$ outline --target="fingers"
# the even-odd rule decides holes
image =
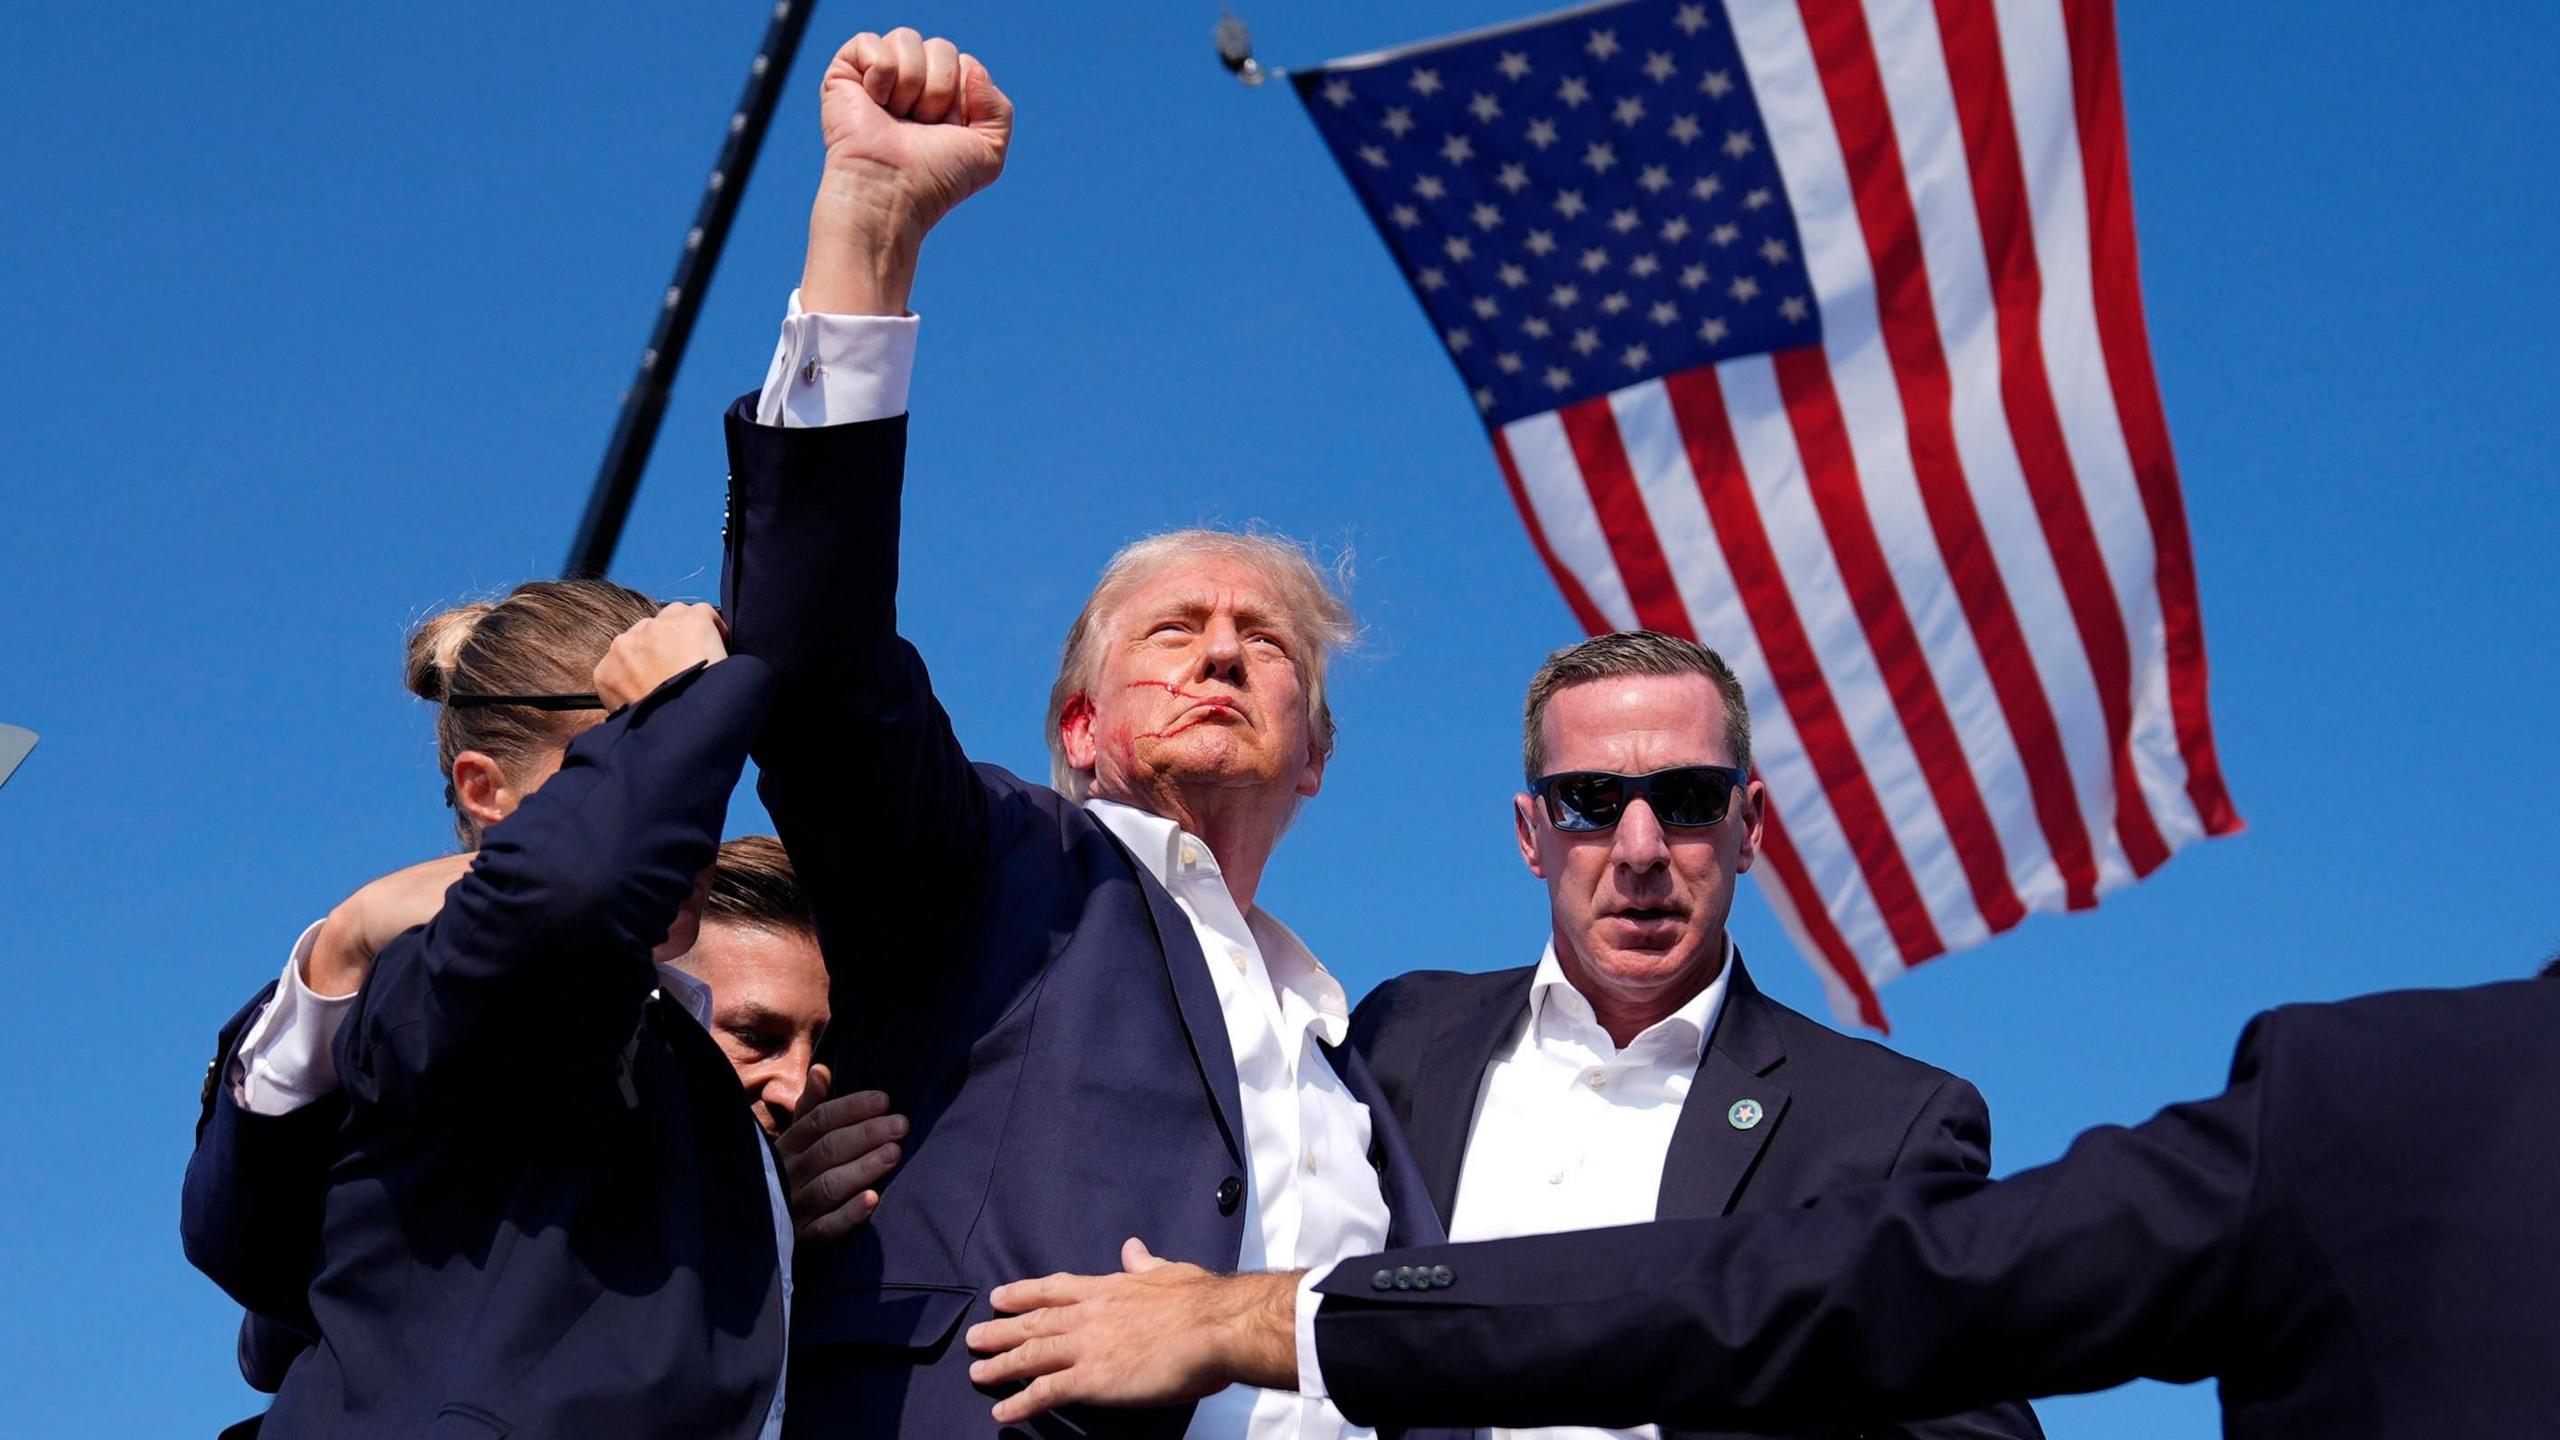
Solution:
[[[1015,1316],[1005,1316],[973,1325],[964,1334],[964,1342],[969,1349],[982,1355],[995,1355],[1014,1350],[1039,1336],[1059,1334],[1062,1328],[1055,1310],[1039,1309]],[[973,1378],[979,1377],[973,1366]]]
[[[872,32],[862,32],[847,47],[855,73],[859,78],[866,94],[875,104],[886,106],[897,78],[892,52],[885,38]]]
[[[964,54],[959,57],[962,73],[959,81],[961,92],[958,119],[967,125],[993,131],[1001,136],[1009,136],[1014,120],[1013,103],[996,85],[983,63],[973,56]]]
[[[952,42],[936,38],[923,41],[924,80],[917,100],[908,117],[920,123],[939,123],[959,109],[961,99],[959,53]]]
[[[1074,1304],[1091,1294],[1101,1282],[1098,1278],[1064,1273],[1054,1273],[1048,1276],[1009,1283],[995,1288],[989,1299],[997,1311],[1017,1314],[1041,1308]]]
[[[1141,1239],[1132,1237],[1125,1241],[1121,1251],[1122,1264],[1125,1272],[1135,1274],[1163,1268],[1172,1263],[1153,1255]]]
[[[876,1190],[863,1190],[834,1209],[804,1221],[795,1218],[795,1234],[799,1239],[818,1244],[831,1243],[844,1238],[868,1222],[878,1206],[880,1198]]]
[[[971,1330],[970,1348],[992,1352],[969,1364],[969,1376],[976,1385],[993,1386],[1025,1382],[1069,1368],[1076,1362],[1076,1352],[1071,1340],[1056,1334],[1015,1335],[1007,1342],[980,1346],[976,1340],[977,1329]]]
[[[902,118],[910,117],[926,83],[927,69],[923,37],[911,27],[900,27],[888,33],[885,39],[889,46],[895,79],[885,107],[892,116]]]
[[[865,1173],[859,1183],[865,1186],[884,1175],[898,1160],[897,1142],[906,1135],[908,1126],[904,1116],[891,1115],[828,1131],[789,1162],[786,1168],[795,1187],[814,1184],[824,1174],[876,1160],[877,1174]]]
[[[832,1087],[832,1071],[825,1063],[813,1063],[810,1068],[800,1096],[794,1107],[791,1119],[794,1125],[807,1117],[830,1098]]]
[[[781,1138],[777,1146],[787,1161],[818,1143],[829,1132],[877,1118],[887,1113],[889,1101],[885,1093],[877,1091],[859,1091],[808,1106]]]
[[[1001,1401],[992,1411],[993,1417],[999,1424],[1019,1424],[1075,1401],[1077,1394],[1069,1379],[1070,1373],[1048,1374],[1036,1379],[1022,1391]]]

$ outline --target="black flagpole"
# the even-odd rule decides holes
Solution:
[[[734,112],[653,331],[623,405],[564,570],[570,576],[602,576],[609,568],[664,414],[668,395],[774,110],[816,0],[774,0],[771,22],[754,58],[743,97]]]

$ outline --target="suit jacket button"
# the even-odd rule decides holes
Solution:
[[[1447,1288],[1453,1285],[1455,1277],[1451,1267],[1444,1265],[1432,1267],[1430,1274],[1430,1283],[1433,1288]]]
[[[1416,1273],[1413,1266],[1398,1266],[1395,1271],[1394,1280],[1396,1288],[1408,1290],[1414,1287],[1416,1280]]]
[[[1373,1290],[1385,1291],[1395,1288],[1395,1275],[1392,1269],[1381,1268],[1374,1273],[1372,1279]]]
[[[1230,1176],[1220,1182],[1215,1195],[1217,1207],[1222,1215],[1233,1215],[1239,1206],[1244,1192],[1243,1184],[1239,1178]]]

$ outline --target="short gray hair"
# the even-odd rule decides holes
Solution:
[[[1717,652],[1684,638],[1647,630],[1608,633],[1553,652],[1540,667],[1529,686],[1524,709],[1523,758],[1525,778],[1534,780],[1544,773],[1546,759],[1543,723],[1547,706],[1556,693],[1568,687],[1592,681],[1637,676],[1703,675],[1710,680],[1723,703],[1726,717],[1726,740],[1733,764],[1747,770],[1751,764],[1749,713],[1742,685]]]
[[[1352,611],[1339,592],[1348,583],[1350,558],[1347,550],[1327,572],[1301,543],[1276,535],[1194,528],[1151,535],[1126,545],[1112,557],[1067,635],[1047,705],[1046,739],[1051,756],[1053,788],[1079,804],[1090,795],[1090,776],[1069,764],[1060,727],[1069,704],[1092,688],[1099,669],[1099,651],[1110,608],[1134,585],[1162,572],[1209,559],[1232,559],[1255,569],[1270,586],[1297,643],[1294,654],[1305,695],[1307,723],[1315,752],[1329,757],[1336,742],[1336,726],[1325,691],[1330,655],[1352,643],[1357,633]]]

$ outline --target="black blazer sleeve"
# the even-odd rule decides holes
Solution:
[[[1927,1099],[1906,1134],[1889,1171],[1891,1177],[1939,1173],[1981,1176],[1989,1174],[1991,1137],[1989,1108],[1976,1087],[1957,1076],[1946,1076]],[[1906,1424],[1895,1432],[1914,1440],[2034,1440],[2044,1433],[2032,1409],[2022,1401],[2010,1401],[1953,1415]]]
[[[1341,1263],[1321,1281],[1316,1337],[1324,1382],[1347,1416],[1360,1424],[1676,1424],[1780,1431],[1959,1412],[2008,1399],[2102,1388],[2145,1376],[2183,1383],[2216,1373],[2251,1345],[2239,1281],[2259,1153],[2260,1023],[2244,1040],[2232,1087],[2214,1099],[2173,1107],[2137,1127],[2088,1131],[2059,1161],[1997,1182],[1960,1174],[1922,1174],[1828,1195],[1802,1208],[1403,1251]],[[1447,1266],[1446,1286],[1392,1289],[1403,1266],[1424,1275]]]
[[[329,1095],[284,1115],[268,1116],[243,1111],[231,1094],[230,1071],[242,1035],[276,990],[272,982],[222,1028],[213,1064],[206,1074],[196,1138],[182,1187],[181,1239],[189,1261],[247,1309],[307,1329],[311,1324],[306,1289],[318,1262],[322,1200],[344,1110],[343,1097]]]
[[[477,860],[431,922],[396,939],[378,955],[338,1039],[340,1073],[350,1096],[364,1103],[421,1110],[477,1103],[522,1104],[522,1081],[543,1067],[578,1064],[622,1049],[657,978],[649,958],[702,871],[712,864],[728,804],[768,701],[770,673],[753,657],[734,657],[681,674],[572,742],[560,770],[485,836]]]
[[[757,747],[760,793],[812,901],[830,966],[838,970],[891,947],[859,943],[896,919],[966,903],[983,873],[989,797],[934,696],[922,658],[896,631],[905,418],[809,429],[757,425],[751,395],[732,408],[726,423],[732,476],[723,594],[732,650],[766,661],[776,678],[772,717]]]

